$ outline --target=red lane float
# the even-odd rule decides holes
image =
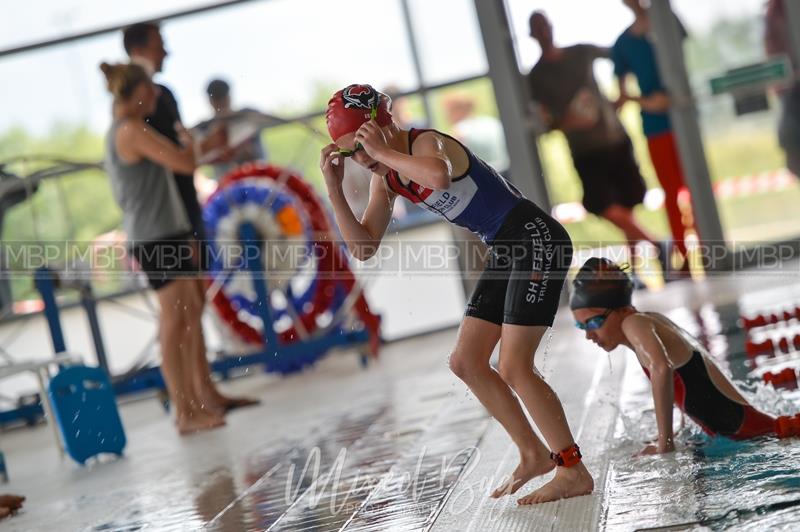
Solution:
[[[774,345],[772,339],[768,339],[762,342],[754,342],[748,339],[745,343],[745,349],[748,356],[754,357],[760,355],[774,354]]]
[[[765,383],[771,385],[775,388],[792,389],[798,389],[797,374],[793,368],[786,368],[779,372],[766,372],[762,377]]]
[[[751,340],[746,340],[745,345],[745,351],[748,356],[753,357],[761,355],[770,355],[775,354],[776,350],[784,354],[794,351],[800,351],[800,333],[791,337],[784,337],[777,339],[768,339],[761,342],[755,342]]]
[[[750,317],[740,316],[740,324],[743,329],[748,331],[752,329],[774,325],[783,322],[787,322],[796,319],[800,320],[800,305],[791,310],[787,310],[777,313],[771,313],[767,314],[763,313]]]
[[[779,438],[800,437],[800,413],[793,416],[781,416],[776,419],[776,433]]]

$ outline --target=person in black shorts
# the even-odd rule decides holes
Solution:
[[[613,106],[600,90],[593,73],[593,64],[596,59],[609,57],[609,49],[583,43],[561,49],[554,44],[551,23],[542,11],[536,11],[530,17],[530,35],[539,42],[543,55],[530,72],[527,78],[533,100],[539,105],[544,120],[548,128],[562,130],[568,142],[574,165],[583,186],[583,205],[588,212],[610,221],[624,233],[633,257],[636,244],[641,241],[651,242],[659,251],[658,257],[665,268],[668,251],[665,244],[654,239],[636,221],[632,208],[642,203],[646,192],[646,187],[635,158],[632,143],[617,116]]]
[[[332,143],[322,149],[320,164],[339,229],[353,257],[365,261],[377,252],[392,216],[393,203],[399,196],[477,234],[490,248],[493,254],[470,300],[450,360],[450,366],[510,435],[520,452],[520,464],[492,497],[514,493],[532,478],[555,470],[555,477],[536,491],[518,500],[518,504],[533,504],[587,494],[593,490],[593,479],[585,467],[557,395],[534,368],[534,355],[558,309],[559,297],[572,256],[572,245],[566,230],[454,137],[432,129],[403,129],[392,120],[389,98],[368,85],[351,85],[335,93],[329,102],[326,117]],[[360,219],[356,218],[342,191],[346,157],[372,172],[368,205]],[[546,444],[536,435],[521,406],[520,399],[545,438]],[[488,360],[499,341],[500,351],[499,369],[492,368]]]
[[[573,153],[573,163],[582,183],[584,194],[582,202],[587,211],[600,217],[607,218],[606,214],[610,214],[612,223],[618,219],[613,213],[619,207],[624,208],[632,218],[632,209],[643,202],[647,190],[635,158],[631,141],[626,134],[621,142],[603,149],[582,153]],[[650,239],[641,228],[645,240]],[[636,220],[631,220],[632,224],[636,225]]]
[[[164,61],[168,54],[165,48],[159,25],[155,23],[136,23],[124,29],[123,36],[123,45],[132,62],[143,67],[151,77],[162,71]],[[201,204],[199,202],[193,174],[175,170],[174,177],[178,191],[191,225],[191,237],[197,242],[199,265],[202,270],[206,270],[210,259],[210,249],[207,244]],[[155,110],[145,119],[147,124],[174,144],[180,146],[191,138],[182,123],[177,99],[169,88],[162,84],[157,84],[158,94]],[[198,156],[227,144],[227,129],[220,124],[207,133],[197,145]],[[198,283],[198,289],[205,292],[203,283]]]
[[[180,433],[187,434],[224,425],[223,414],[232,407],[254,403],[250,400],[229,398],[220,393],[211,379],[202,332],[203,299],[198,289],[198,267],[196,243],[190,238],[191,226],[173,178],[173,170],[190,172],[196,167],[195,155],[191,145],[179,148],[146,124],[145,117],[155,106],[158,91],[145,70],[137,64],[102,64],[101,68],[106,78],[108,91],[114,96],[114,119],[106,139],[106,166],[113,193],[123,212],[123,223],[133,255],[146,274],[159,299],[159,336],[162,359],[161,369],[176,415],[176,424]]]
[[[475,288],[467,305],[466,315],[482,319],[498,325],[507,324],[530,326],[551,326],[558,307],[561,291],[573,254],[569,236],[564,228],[532,202],[524,201],[508,213],[492,242],[486,268]]]
[[[213,128],[197,144],[182,124],[177,100],[169,88],[161,84],[156,84],[157,93],[155,106],[145,118],[145,123],[179,149],[191,148],[197,151],[197,158],[210,151],[228,145],[227,129],[222,124]],[[175,182],[179,196],[189,221],[190,226],[186,239],[194,249],[192,264],[181,267],[195,273],[192,277],[202,315],[206,302],[206,283],[201,274],[207,270],[211,257],[211,249],[207,242],[202,212],[194,182],[194,166],[189,169],[173,169],[172,178]],[[131,62],[143,68],[151,78],[162,71],[164,61],[168,55],[158,23],[136,23],[123,30],[123,44]],[[209,376],[210,372],[202,331],[200,327],[197,332],[201,336],[195,343],[196,349],[195,362],[200,368],[199,374]],[[215,394],[212,402],[223,404],[222,411],[256,403],[250,400],[235,400]],[[175,251],[170,244],[161,243],[161,255],[171,256]],[[214,389],[210,380],[201,386],[209,390]],[[179,235],[172,235],[170,241],[179,240]],[[135,253],[145,256],[142,250],[133,249]],[[151,287],[154,281],[151,277]]]

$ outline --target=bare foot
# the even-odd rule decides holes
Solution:
[[[224,401],[223,406],[226,412],[239,408],[241,408],[258,405],[262,402],[258,399],[246,397],[228,397],[222,396]]]
[[[203,410],[194,410],[187,414],[178,416],[176,420],[176,424],[180,435],[187,435],[206,430],[217,428],[225,425],[224,419],[219,415]]]
[[[594,488],[593,479],[583,464],[580,463],[570,468],[562,467],[558,467],[555,475],[553,479],[543,486],[530,494],[518,500],[518,504],[523,505],[537,504],[567,498],[590,494]]]
[[[509,478],[499,487],[495,490],[491,496],[493,498],[498,498],[502,496],[516,493],[520,488],[530,480],[536,477],[547,473],[555,467],[555,463],[550,459],[549,455],[544,455],[534,458],[523,457],[520,463]]]
[[[259,399],[244,397],[229,397],[221,394],[215,390],[213,391],[207,391],[201,394],[202,400],[202,408],[218,415],[223,415],[231,410],[261,404]]]

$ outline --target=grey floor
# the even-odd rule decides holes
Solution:
[[[334,353],[307,372],[285,378],[259,374],[223,383],[225,391],[257,395],[262,405],[230,414],[225,428],[189,437],[177,437],[171,421],[154,398],[122,405],[121,412],[129,441],[124,458],[103,460],[83,468],[58,455],[45,425],[0,433],[11,482],[1,490],[28,496],[24,511],[0,524],[2,530],[280,530],[517,530],[592,530],[601,526],[606,473],[627,357],[615,356],[613,366],[573,329],[568,311],[562,308],[550,339],[537,355],[537,365],[562,399],[571,425],[597,485],[591,496],[520,509],[512,497],[493,502],[485,494],[515,467],[517,456],[510,440],[447,368],[447,355],[456,335],[453,330],[387,345],[379,362],[362,370],[354,353]],[[768,301],[770,290],[800,299],[797,278],[788,275],[730,276],[697,283],[675,283],[660,293],[637,294],[637,303],[649,310],[668,310],[680,307],[697,308],[709,301],[733,301],[752,292]],[[533,480],[521,493],[532,490],[547,479]]]

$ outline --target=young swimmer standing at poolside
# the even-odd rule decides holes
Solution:
[[[494,492],[493,497],[516,492],[526,481],[555,469],[555,478],[518,502],[532,504],[587,494],[593,490],[593,480],[583,464],[558,397],[533,367],[533,357],[546,330],[553,323],[561,291],[572,254],[572,245],[565,229],[457,140],[435,130],[402,129],[394,122],[389,111],[389,98],[368,85],[351,85],[332,95],[325,117],[333,143],[322,149],[320,164],[339,228],[351,252],[358,260],[367,260],[376,252],[390,221],[394,199],[399,195],[479,235],[493,249],[489,262],[468,304],[449,365],[507,431],[519,449],[521,461],[511,478]],[[356,219],[341,190],[346,156],[372,172],[368,205],[361,220]],[[535,434],[513,392],[517,393],[543,435],[549,449]],[[499,371],[492,369],[488,361],[497,342],[501,341]]]
[[[609,352],[622,344],[634,351],[638,360],[652,384],[658,433],[657,443],[646,446],[640,454],[647,455],[671,452],[675,450],[672,417],[674,404],[710,435],[719,435],[738,440],[776,433],[776,419],[755,409],[713,362],[698,341],[663,315],[653,312],[641,312],[630,303],[633,286],[631,279],[617,264],[603,258],[589,258],[573,280],[573,292],[570,303],[578,328],[586,332],[586,338]]]

